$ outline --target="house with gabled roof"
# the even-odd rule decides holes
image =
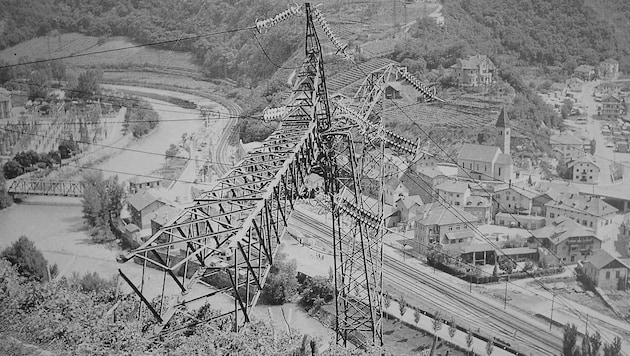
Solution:
[[[601,240],[592,229],[587,228],[581,224],[566,216],[562,216],[554,219],[545,226],[532,232],[537,241],[544,247],[540,254],[541,258],[549,265],[558,265],[575,263],[586,258],[601,249]]]
[[[599,182],[599,177],[600,169],[593,156],[589,154],[587,156],[586,154],[571,159],[567,164],[568,168],[571,170],[572,176],[572,180],[576,182],[585,183],[591,183],[595,184]]]
[[[554,151],[562,155],[563,159],[567,160],[571,157],[576,157],[585,154],[584,146],[585,148],[585,143],[583,139],[577,136],[571,131],[563,131],[561,132],[552,134],[549,141],[551,146]]]
[[[494,76],[496,71],[496,67],[492,61],[485,55],[478,54],[462,59],[458,59],[457,63],[451,67],[455,70],[456,79],[459,85],[466,86],[490,85],[494,80]]]
[[[146,189],[132,195],[128,198],[127,202],[131,217],[132,222],[141,229],[151,228],[151,220],[155,212],[165,205],[173,205],[162,197],[159,191],[152,189]]]
[[[608,95],[602,99],[601,106],[600,114],[602,117],[613,118],[617,118],[621,117],[625,109],[625,100],[616,95]]]
[[[601,79],[609,80],[613,80],[618,76],[619,72],[619,63],[616,59],[609,58],[599,63],[598,68],[598,74]]]
[[[513,178],[513,161],[510,152],[510,139],[511,133],[510,120],[504,107],[498,116],[495,128],[497,134],[496,145],[493,146],[465,143],[460,151],[457,161],[458,165],[458,176],[466,178],[471,178],[481,180],[497,180],[506,182]]]
[[[422,210],[415,218],[415,231],[414,235],[421,247],[421,251],[426,251],[427,247],[433,244],[448,244],[448,239],[445,234],[471,229],[470,224],[477,225],[477,218],[473,215],[459,208],[450,206],[444,206],[438,203],[431,203],[423,206]]]
[[[432,202],[434,198],[434,187],[440,184],[449,178],[439,170],[434,167],[420,167],[415,170],[411,169],[407,170],[400,179],[401,183],[408,189],[409,193],[408,195],[419,195],[424,202]]]
[[[588,257],[584,264],[584,272],[592,281],[595,286],[604,289],[616,289],[621,286],[627,286],[630,274],[630,266],[627,261],[613,256],[604,250],[600,250],[593,255]]]
[[[546,212],[548,223],[559,217],[567,217],[577,222],[586,228],[591,229],[596,233],[602,228],[612,223],[614,217],[618,209],[607,203],[602,199],[592,196],[587,196],[570,193],[560,193],[555,199],[545,204]]]
[[[398,200],[395,205],[396,209],[399,213],[400,218],[400,222],[406,224],[407,228],[411,228],[411,229],[415,227],[415,219],[422,211],[424,205],[425,205],[420,196],[414,195],[404,197]]]
[[[580,78],[582,80],[586,81],[590,81],[594,79],[596,75],[596,71],[594,66],[583,64],[575,68],[573,72],[574,77]]]
[[[460,180],[447,180],[434,188],[439,196],[441,202],[445,202],[450,205],[457,206],[464,206],[471,195],[471,190],[469,187],[468,182]]]

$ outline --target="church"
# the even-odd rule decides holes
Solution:
[[[495,146],[491,146],[465,143],[460,152],[457,159],[458,167],[458,176],[464,178],[470,178],[488,181],[499,181],[508,182],[513,176],[514,171],[512,158],[510,152],[510,138],[511,132],[509,120],[506,110],[503,107],[496,122],[495,129],[497,134]]]

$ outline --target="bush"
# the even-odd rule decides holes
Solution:
[[[48,280],[48,274],[47,267],[48,263],[41,252],[35,248],[35,244],[25,236],[22,236],[10,246],[3,250],[0,257],[5,259],[17,268],[17,270],[22,276],[40,281]]]
[[[286,261],[286,255],[282,254],[278,254],[276,258],[276,263],[272,266],[268,277],[263,288],[262,299],[267,303],[276,305],[285,303],[297,292],[298,282],[296,277],[297,273],[296,260]]]
[[[8,179],[12,179],[24,173],[24,168],[16,161],[15,160],[11,160],[11,161],[6,162],[3,167],[3,173],[5,178]]]
[[[327,277],[312,277],[304,280],[303,286],[303,290],[301,294],[300,304],[307,310],[314,306],[319,299],[320,302],[327,303],[331,301],[334,297],[334,287]]]

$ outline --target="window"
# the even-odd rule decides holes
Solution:
[[[550,213],[550,218],[555,218],[555,213]]]
[[[605,277],[607,280],[610,279],[610,271],[607,271]]]
[[[512,197],[512,201],[515,201],[515,198],[517,197],[513,196]]]
[[[593,223],[592,220],[590,223],[590,227],[593,227]]]
[[[575,260],[575,256],[571,256],[571,262],[574,262]]]
[[[615,276],[618,280],[620,277],[620,272],[618,269],[615,273]]]
[[[460,194],[456,194],[456,197],[459,198],[460,196]]]
[[[501,176],[501,167],[498,167],[498,175]]]
[[[457,200],[455,203],[456,206],[459,206],[460,204],[459,200],[458,202]]]
[[[449,231],[452,231],[453,230],[453,226],[449,226]]]

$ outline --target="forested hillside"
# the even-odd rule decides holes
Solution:
[[[123,1],[103,0],[0,0],[0,50],[37,36],[48,35],[58,32],[76,32],[96,36],[126,36],[142,44],[198,36],[202,36],[198,39],[177,41],[161,46],[168,49],[192,52],[208,77],[217,78],[228,77],[246,82],[268,78],[277,68],[267,59],[255,40],[251,30],[227,33],[223,35],[208,35],[216,32],[233,30],[251,27],[256,20],[272,16],[286,8],[287,3],[279,0],[242,0],[238,1],[222,0],[209,1],[203,0],[129,0]],[[301,27],[291,21],[287,21],[271,29],[269,33],[259,38],[269,57],[276,63],[282,63],[301,45]]]
[[[421,21],[410,32],[412,40],[406,47],[399,47],[395,55],[396,59],[425,60],[428,69],[436,68],[440,65],[447,67],[455,63],[456,58],[461,55],[480,53],[489,55],[497,62],[503,56],[508,55],[523,64],[550,65],[558,65],[569,71],[583,63],[594,64],[606,58],[615,58],[620,61],[621,70],[630,70],[630,42],[627,34],[619,25],[625,17],[626,26],[630,13],[630,3],[623,0],[592,0],[602,4],[592,5],[601,11],[595,11],[585,0],[450,0],[444,2],[445,28],[435,27],[430,21]],[[616,16],[610,18],[610,12],[614,12]]]

